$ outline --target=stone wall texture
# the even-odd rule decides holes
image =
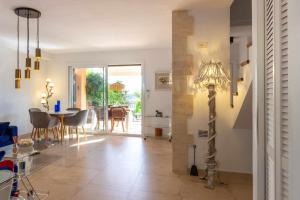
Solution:
[[[187,55],[188,36],[193,35],[194,21],[193,17],[189,15],[187,10],[179,10],[177,11],[173,11],[172,16],[172,131],[173,139],[172,143],[173,153],[173,171],[178,174],[186,174],[188,169],[188,148],[192,143],[193,139],[191,135],[188,135],[188,127],[187,122],[188,116],[192,115],[193,109],[193,95],[188,94],[188,76],[192,75],[193,67],[193,56],[188,54]]]

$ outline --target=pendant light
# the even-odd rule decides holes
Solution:
[[[40,68],[41,51],[41,49],[39,47],[39,18],[37,18],[37,37],[36,35],[37,39],[37,47],[35,51],[35,59],[34,68],[35,70],[39,70]]]
[[[27,48],[25,66],[25,79],[30,79],[31,75],[31,59],[29,55],[30,54],[29,49],[30,40],[29,42],[30,34],[29,19],[37,19],[37,46],[35,54],[35,60],[34,67],[35,71],[40,69],[41,50],[39,47],[39,19],[41,15],[40,11],[31,8],[23,7],[19,7],[14,10],[15,13],[18,17],[17,27],[18,43],[18,47],[17,54],[18,52],[17,61],[17,68],[15,71],[15,88],[20,88],[21,72],[21,70],[19,64],[19,32],[20,34],[19,27],[19,17],[23,17],[26,18],[27,22]]]
[[[21,73],[21,69],[19,67],[19,16],[18,14],[17,21],[17,67],[15,71],[15,88],[18,89],[20,88]]]

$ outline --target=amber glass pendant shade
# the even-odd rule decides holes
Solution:
[[[25,79],[30,79],[30,68],[26,68],[25,71]]]
[[[20,80],[18,79],[16,79],[15,82],[15,89],[20,89],[21,88],[20,84]]]
[[[36,48],[35,53],[36,60],[37,59],[41,59],[41,49],[40,48]]]
[[[40,61],[38,60],[37,59],[34,63],[34,70],[40,70]]]
[[[21,69],[17,68],[15,71],[15,88],[18,89],[20,88],[21,72]]]
[[[26,68],[31,68],[31,58],[27,57],[26,60]]]

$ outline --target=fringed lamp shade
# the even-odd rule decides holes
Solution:
[[[117,91],[121,91],[125,88],[124,84],[120,83],[121,82],[117,82],[112,84],[108,87],[112,90]]]
[[[206,89],[211,85],[213,85],[218,89],[224,90],[228,88],[230,81],[228,77],[228,76],[223,69],[222,63],[220,62],[210,61],[210,62],[202,64],[201,69],[200,69],[198,74],[194,81],[195,85],[200,89]]]

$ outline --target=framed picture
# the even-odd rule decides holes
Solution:
[[[165,89],[171,89],[171,80],[170,73],[168,72],[158,72],[156,73],[155,74],[155,88],[156,90]]]

